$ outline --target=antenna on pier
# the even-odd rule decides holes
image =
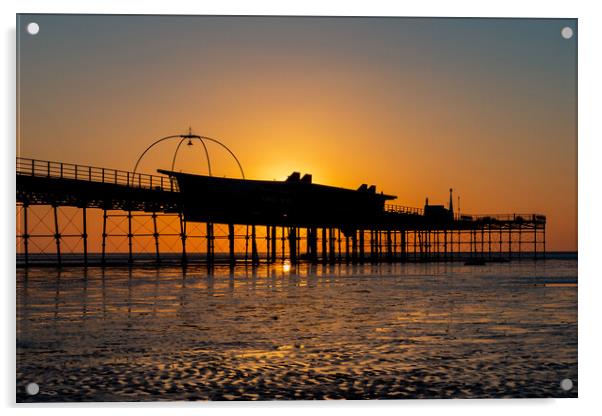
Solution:
[[[460,216],[460,196],[458,195],[457,199],[458,203],[457,201],[458,209],[458,216]]]

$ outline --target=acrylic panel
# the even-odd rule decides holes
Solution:
[[[496,398],[577,397],[577,19],[254,16],[168,16],[21,14],[17,16],[16,286],[16,389],[18,402]]]

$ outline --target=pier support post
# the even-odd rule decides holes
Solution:
[[[341,262],[341,229],[339,228],[337,228],[337,250],[338,252],[337,261]]]
[[[447,239],[448,241],[447,232],[447,228],[444,228],[443,230],[444,244],[444,254],[443,258],[445,262],[446,261],[448,260],[448,252]]]
[[[545,261],[546,257],[546,224],[544,224],[543,227],[543,258]]]
[[[519,260],[521,259],[522,255],[522,224],[519,223],[518,226],[518,256]]]
[[[509,259],[512,260],[512,225],[510,224],[508,224],[508,234],[509,242],[508,240],[509,254]]]
[[[88,238],[87,229],[87,209],[85,205],[82,208],[82,237],[83,245],[84,265],[87,266],[88,264],[88,251],[87,236]]]
[[[287,227],[282,226],[281,228],[282,232],[281,237],[281,260],[284,261],[286,256],[285,257],[286,253],[285,240],[286,242],[285,229]]]
[[[502,258],[503,256],[503,230],[501,225],[497,226],[500,228],[498,229],[499,235],[499,250],[498,255],[499,253],[499,258]]]
[[[393,260],[392,245],[392,241],[391,230],[387,230],[386,233],[387,242],[386,240],[387,250],[387,261],[390,262]]]
[[[351,255],[351,259],[353,263],[357,263],[357,257],[358,253],[357,248],[357,230],[353,230],[353,232],[351,235],[352,246]]]
[[[259,263],[259,259],[257,247],[256,234],[256,226],[252,224],[251,244],[252,242],[252,263],[256,265],[257,264]]]
[[[297,262],[297,236],[296,227],[289,227],[289,246],[290,258],[291,264],[296,264]]]
[[[128,240],[128,263],[131,264],[133,263],[133,247],[132,220],[132,214],[131,210],[128,210],[127,216],[128,224],[128,232],[127,236]]]
[[[153,211],[152,215],[153,229],[153,235],[155,247],[156,263],[160,263],[160,255],[159,236],[157,222],[157,213]]]
[[[401,248],[401,259],[403,262],[407,261],[407,247],[406,234],[406,230],[402,229],[400,233],[400,237],[401,241],[400,240]]]
[[[214,224],[210,222],[206,222],[206,260],[208,264],[212,264],[214,261]]]
[[[374,251],[374,243],[373,230],[369,230],[369,237],[368,235],[369,241],[369,259],[372,260]]]
[[[334,264],[335,260],[335,248],[334,229],[329,227],[328,232],[328,236],[329,258],[329,262]]]
[[[359,257],[360,263],[364,263],[365,261],[365,256],[364,243],[365,245],[364,236],[364,229],[360,229],[359,232]]]
[[[59,267],[61,264],[61,251],[60,242],[61,236],[59,228],[58,217],[58,207],[57,205],[53,205],[54,222],[55,230],[54,239],[55,237],[56,249],[57,260]]]
[[[271,262],[275,262],[277,257],[277,239],[276,226],[272,226],[271,229]]]
[[[104,266],[106,259],[105,257],[106,253],[106,242],[107,234],[106,230],[107,216],[107,210],[103,208],[103,224],[102,229],[101,258],[101,262]]]
[[[537,223],[534,223],[534,228],[533,241],[534,255],[534,259],[537,260]]]
[[[181,258],[182,264],[188,263],[187,262],[186,241],[187,237],[186,232],[186,222],[184,218],[182,213],[178,213],[179,220],[180,224],[180,236],[182,248]]]
[[[349,248],[350,240],[349,236],[347,233],[343,233],[345,234],[345,259],[346,263],[349,263],[351,259],[350,256],[350,252]]]
[[[229,261],[230,265],[234,265],[236,261],[235,256],[235,247],[234,243],[235,233],[234,225],[232,224],[228,224],[228,232],[229,254]],[[269,227],[267,227],[267,228],[269,232]]]
[[[327,243],[326,228],[323,227],[322,230],[322,234],[321,245],[322,249],[321,258],[322,262],[326,262],[327,260]]]
[[[491,239],[492,235],[491,234],[491,223],[489,223],[488,226],[488,257],[490,261],[492,258]]]
[[[266,227],[266,239],[266,262],[269,263],[271,259],[270,249],[271,247],[271,242],[270,227],[268,224]]]
[[[22,236],[24,244],[24,255],[25,265],[29,265],[29,242],[28,219],[28,204],[23,204],[23,232]]]

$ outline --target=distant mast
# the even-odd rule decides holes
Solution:
[[[449,190],[449,211],[452,218],[453,218],[453,190],[451,187]]]

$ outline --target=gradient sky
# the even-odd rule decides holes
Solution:
[[[222,140],[239,156],[248,178],[283,179],[294,170],[313,174],[314,182],[355,188],[363,183],[376,184],[378,189],[397,196],[400,205],[422,206],[427,195],[432,203],[446,203],[450,186],[461,196],[461,211],[467,213],[545,213],[548,218],[548,250],[577,250],[577,19],[478,19],[152,16],[20,15],[18,25],[18,152],[20,156],[131,170],[139,154],[153,141],[167,135],[183,133],[191,126],[194,132]],[[176,140],[154,148],[143,161],[140,170],[152,173],[157,168],[170,168]],[[207,173],[200,145],[182,148],[176,170]],[[235,164],[222,149],[210,145],[214,175],[238,176]],[[27,35],[24,27],[33,20],[41,25],[38,36]],[[569,41],[559,34],[566,25],[576,31]]]

